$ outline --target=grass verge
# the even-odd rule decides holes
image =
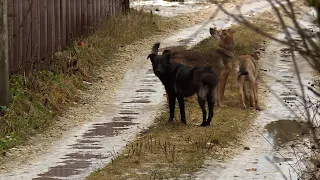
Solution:
[[[111,162],[103,168],[91,174],[87,179],[91,180],[110,179],[166,179],[183,177],[187,179],[192,177],[192,173],[203,167],[206,155],[216,158],[223,158],[223,154],[226,153],[225,147],[232,145],[237,145],[242,134],[245,133],[256,114],[254,110],[245,110],[240,107],[238,90],[236,83],[235,77],[232,70],[232,74],[229,77],[226,89],[225,98],[225,107],[216,108],[213,123],[208,127],[204,128],[196,126],[201,123],[202,114],[195,97],[186,98],[186,107],[187,121],[188,125],[184,125],[179,122],[179,110],[176,110],[176,121],[171,124],[167,124],[168,115],[168,111],[163,112],[160,116],[156,118],[156,123],[134,141],[128,145],[121,154],[115,154]],[[241,54],[249,53],[261,47],[260,44],[266,39],[258,35],[242,25],[234,28],[236,32],[234,36],[236,44],[235,51],[235,57]],[[208,38],[196,46],[195,49],[201,51],[206,51],[216,47],[216,42],[212,38]],[[261,21],[258,25],[259,26],[270,32],[275,32],[278,28],[275,26],[266,26]]]
[[[131,10],[127,15],[121,15],[110,17],[98,30],[86,37],[81,38],[66,50],[55,54],[46,64],[40,63],[36,63],[27,71],[21,71],[10,76],[10,94],[12,101],[7,109],[1,109],[0,118],[0,154],[5,155],[6,150],[20,144],[32,135],[45,130],[56,121],[58,116],[63,114],[70,106],[71,102],[76,102],[81,99],[77,95],[78,89],[84,89],[86,85],[82,81],[90,81],[94,75],[97,68],[103,66],[112,66],[112,59],[119,47],[152,35],[157,32],[164,31],[177,27],[178,23],[171,19],[165,18],[140,11]],[[83,45],[78,45],[79,41],[83,42]]]

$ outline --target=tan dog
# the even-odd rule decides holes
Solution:
[[[246,90],[246,84],[247,80],[250,84],[250,107],[253,107],[253,98],[255,102],[255,106],[256,110],[261,110],[258,103],[257,86],[258,69],[255,60],[258,60],[259,58],[256,53],[253,53],[249,55],[240,55],[236,61],[235,64],[235,73],[237,78],[237,82],[239,87],[239,91],[241,96],[241,99],[240,99],[244,109],[246,109],[245,98],[248,100],[248,94]]]
[[[222,105],[226,83],[228,77],[230,73],[232,66],[232,61],[234,48],[234,44],[233,35],[234,31],[230,29],[222,30],[216,30],[216,28],[210,28],[210,34],[214,37],[219,40],[219,48],[211,50],[207,52],[200,52],[192,50],[185,50],[180,47],[172,49],[172,57],[173,61],[192,67],[197,66],[211,66],[213,71],[214,71],[219,79],[219,82],[216,90],[216,94],[218,101],[218,106]]]

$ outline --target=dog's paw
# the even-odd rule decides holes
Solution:
[[[199,125],[202,127],[205,127],[211,124],[203,123]]]
[[[173,118],[169,118],[168,121],[170,123],[174,122],[173,121]]]
[[[181,121],[183,124],[187,124],[186,119],[181,119]]]
[[[220,105],[216,105],[221,108],[227,107],[227,105],[223,104],[218,104]]]

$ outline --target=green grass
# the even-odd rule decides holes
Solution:
[[[165,179],[182,177],[189,178],[193,178],[191,174],[195,172],[204,165],[205,156],[210,156],[216,158],[223,158],[226,151],[224,148],[231,146],[238,145],[237,143],[248,128],[255,116],[256,112],[254,109],[245,110],[241,108],[238,90],[233,70],[228,79],[225,95],[225,106],[221,107],[215,107],[215,114],[212,124],[208,127],[203,128],[198,126],[202,120],[202,114],[197,102],[196,97],[186,98],[186,104],[187,126],[179,122],[179,110],[176,108],[176,118],[175,122],[171,124],[167,123],[169,113],[166,106],[165,111],[157,118],[154,125],[134,141],[127,145],[123,153],[114,155],[112,162],[107,165],[103,168],[91,174],[87,179],[91,180],[114,179]],[[235,48],[235,59],[239,54],[250,53],[259,48],[261,43],[265,38],[257,34],[242,25],[234,27],[235,32],[234,37],[236,45]],[[209,37],[194,47],[195,50],[202,51],[208,51],[217,46],[216,41]],[[274,32],[278,29],[269,27],[268,32]],[[264,27],[263,22],[259,26]]]
[[[174,20],[132,10],[126,15],[122,15],[110,17],[99,29],[89,35],[78,40],[84,42],[84,46],[78,47],[76,41],[66,50],[57,54],[51,59],[50,64],[35,64],[36,68],[26,71],[19,72],[10,76],[10,96],[12,100],[8,107],[0,112],[0,154],[5,154],[5,151],[24,142],[31,136],[37,133],[42,132],[49,128],[57,119],[57,115],[62,115],[70,106],[71,102],[76,102],[81,99],[77,96],[78,89],[86,89],[83,80],[90,81],[95,74],[94,72],[101,66],[114,66],[112,59],[117,52],[120,46],[129,44],[135,41],[173,28],[177,28],[178,23]],[[69,66],[70,62],[77,62],[76,66]]]

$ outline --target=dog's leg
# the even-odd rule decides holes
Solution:
[[[258,99],[257,88],[258,90],[257,86],[257,82],[254,82],[254,86],[253,91],[255,100],[255,104],[256,110],[259,110],[260,112],[261,108],[259,106]]]
[[[250,107],[254,107],[253,100],[254,102],[254,94],[255,84],[255,80],[252,74],[249,74],[250,89]]]
[[[226,82],[228,77],[230,73],[230,70],[226,70],[224,73],[224,74],[219,83],[219,94],[218,92],[219,100],[219,106],[222,106],[223,104],[224,93],[226,85]]]
[[[249,101],[249,94],[247,89],[246,82],[244,82],[243,85],[243,89],[245,96],[245,100],[248,101]]]
[[[214,96],[215,94],[215,99],[217,99],[216,105],[219,106],[220,105],[219,102],[219,81],[215,89]]]
[[[253,94],[253,89],[254,87],[250,81],[250,94],[249,92],[250,96],[250,107],[254,107],[253,101],[254,101],[253,97],[254,99]]]
[[[170,116],[168,122],[172,122],[174,117],[175,106],[176,96],[172,93],[168,93],[169,99]]]
[[[246,109],[245,98],[244,91],[244,87],[245,81],[244,76],[242,77],[240,77],[239,82],[239,87],[240,99],[244,109]]]
[[[183,97],[179,96],[177,97],[178,101],[180,110],[180,114],[181,122],[185,124],[186,124],[185,110],[184,99]]]
[[[202,110],[203,117],[203,121],[201,125],[199,126],[205,127],[203,126],[207,126],[206,121],[206,112],[207,114],[205,106],[205,101],[198,96],[198,101],[199,105]]]
[[[227,79],[229,75],[232,68],[232,62],[231,60],[225,65],[225,69],[222,75],[222,77],[219,81],[219,105],[221,106],[223,105],[224,93],[226,85]]]
[[[214,97],[211,96],[213,95],[208,95],[207,100],[208,104],[208,108],[209,112],[208,118],[206,122],[207,127],[209,125],[210,125],[212,119],[214,115]]]

